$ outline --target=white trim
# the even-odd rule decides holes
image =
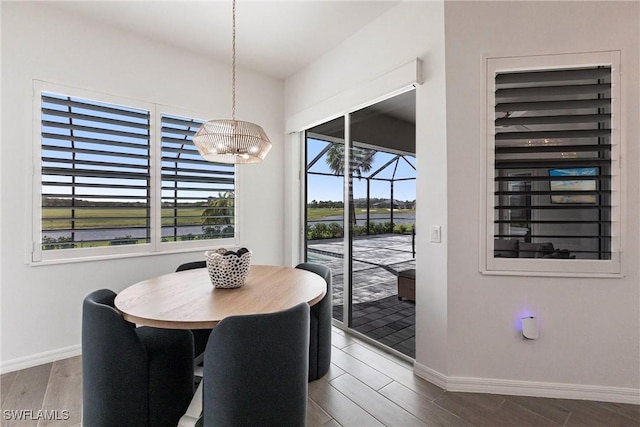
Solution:
[[[162,136],[162,129],[157,136],[157,127],[162,127],[162,116],[163,110],[161,106],[154,105],[150,112],[150,130],[149,134],[150,142],[150,147],[149,152],[150,156],[149,163],[151,188],[150,201],[151,208],[150,235],[151,252],[160,252],[162,239],[162,142],[160,138],[160,143],[152,143]],[[152,185],[156,182],[160,182],[160,185]],[[156,122],[160,126],[153,126]]]
[[[299,182],[298,193],[297,210],[296,210],[298,217],[295,219],[298,223],[297,249],[298,261],[300,262],[305,260],[306,252],[306,243],[307,239],[306,234],[307,223],[306,225],[307,187],[308,184],[306,167],[307,163],[306,137],[305,132],[297,132],[298,139],[297,140],[299,153],[298,160],[296,167],[298,168],[298,184]]]
[[[162,252],[131,252],[107,255],[103,254],[91,256],[87,256],[72,258],[72,257],[31,263],[29,267],[36,267],[54,265],[88,262],[107,260],[133,258],[155,256],[184,253],[192,253],[196,252],[200,253],[205,250],[214,250],[218,248],[228,248],[240,246],[234,239],[218,239],[214,240],[204,240],[195,242],[208,242],[213,244],[200,247],[177,247],[163,250]],[[193,243],[191,242],[175,242],[178,243]],[[88,250],[92,248],[84,248]]]
[[[25,260],[27,264],[42,261],[42,251],[41,246],[35,243],[41,241],[41,224],[39,220],[42,216],[41,199],[41,172],[37,171],[40,167],[41,157],[41,114],[42,98],[41,94],[45,89],[43,82],[37,81],[33,81],[32,92],[32,137],[31,144],[27,144],[27,152],[29,152],[31,159],[29,175],[29,184],[30,186],[25,194],[31,194],[31,198],[25,196],[25,200],[28,204],[26,211],[31,214],[31,227],[25,227],[27,234],[27,238],[25,246]]]
[[[0,374],[16,371],[60,360],[81,355],[81,344],[71,346],[57,349],[5,361],[0,364]]]
[[[284,213],[283,217],[284,225],[284,265],[294,266],[301,262],[304,257],[304,212],[305,173],[301,170],[304,163],[303,131],[286,134],[284,142],[285,146],[284,155]]]
[[[483,56],[481,66],[482,77],[481,82],[481,133],[482,137],[481,150],[481,197],[482,203],[480,215],[480,273],[487,275],[506,275],[603,278],[619,279],[624,277],[621,256],[624,246],[625,225],[622,207],[625,203],[625,170],[622,166],[625,140],[622,126],[626,120],[621,88],[620,51],[601,52],[503,57]],[[610,64],[612,73],[612,110],[611,159],[612,181],[611,245],[612,255],[610,260],[576,260],[505,258],[497,258],[493,257],[494,203],[495,153],[494,155],[495,129],[491,124],[495,119],[495,100],[491,94],[495,93],[495,75],[497,71],[543,70],[573,67],[593,66]]]
[[[426,380],[431,383],[447,391],[448,378],[443,374],[437,371],[417,362],[414,362],[413,370],[415,375]]]
[[[289,116],[286,121],[285,132],[289,133],[305,130],[352,112],[413,89],[423,82],[422,75],[422,61],[419,57],[407,62],[374,79],[328,98],[307,109]]]
[[[414,366],[414,374],[450,392],[460,392],[481,393],[567,399],[622,403],[640,405],[640,389],[617,387],[545,382],[486,378],[464,377],[448,377],[434,370],[416,362]]]

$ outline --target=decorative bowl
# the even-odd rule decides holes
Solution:
[[[237,288],[243,285],[247,277],[249,271],[252,253],[249,249],[240,254],[230,251],[225,251],[225,253],[220,253],[220,251],[209,251],[205,252],[206,263],[212,285],[216,288]]]

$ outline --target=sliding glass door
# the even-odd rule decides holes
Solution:
[[[415,357],[415,294],[398,294],[399,278],[413,269],[415,262],[415,97],[412,91],[306,130],[305,137],[306,169],[306,239],[305,252],[307,261],[325,264],[331,268],[333,280],[333,317],[337,325],[363,335],[411,358]]]
[[[329,266],[332,272],[333,317],[342,323],[344,319],[344,303],[350,299],[345,297],[345,269],[344,265],[345,255],[345,225],[344,221],[345,203],[344,153],[345,121],[344,116],[305,131],[305,139],[306,175],[305,244],[306,261],[320,263]]]

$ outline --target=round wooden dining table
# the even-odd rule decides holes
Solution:
[[[243,286],[229,289],[213,287],[206,268],[195,269],[161,275],[133,284],[119,293],[115,300],[115,306],[125,319],[135,324],[168,329],[210,329],[227,316],[269,313],[283,310],[304,302],[313,305],[322,299],[326,293],[326,281],[320,276],[308,271],[289,267],[266,265],[251,265],[248,276]]]

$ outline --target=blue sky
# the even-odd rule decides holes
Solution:
[[[104,201],[148,200],[147,188],[150,177],[150,152],[152,142],[149,133],[152,125],[150,112],[144,110],[92,100],[43,92],[42,110],[42,165],[45,171],[54,168],[69,170],[69,175],[43,175],[43,193],[59,196],[70,196],[73,188],[77,196]],[[195,132],[203,121],[162,113],[162,167],[170,168],[175,166],[189,169],[178,174],[178,187],[187,187],[191,190],[178,190],[178,197],[190,197],[194,200],[206,201],[208,197],[216,197],[222,192],[234,190],[234,183],[220,182],[234,178],[224,173],[234,172],[234,166],[215,164],[204,161],[191,142],[191,136],[184,133],[188,131]],[[174,195],[173,180],[168,180],[163,176],[162,186],[167,188],[162,190],[162,197],[172,201]],[[210,182],[186,178],[180,182],[179,175],[201,178]],[[93,176],[93,171],[108,172],[110,176],[105,175]],[[70,186],[72,169],[76,172],[74,184]],[[119,196],[137,198],[120,200]]]
[[[322,201],[343,201],[343,176],[327,176],[307,174],[308,202],[313,200]],[[404,160],[397,161],[397,169],[395,163],[388,166],[377,175],[378,178],[393,178],[395,168],[395,179],[416,177],[416,171]],[[415,200],[415,179],[405,181],[396,181],[394,185],[394,199],[403,200]],[[390,198],[390,185],[388,181],[371,180],[371,198]],[[324,141],[309,138],[307,142],[307,163],[314,159],[328,143]],[[395,154],[379,152],[374,156],[372,170],[366,175],[371,174],[383,166],[390,160],[395,157]],[[366,180],[354,178],[354,198],[366,198]],[[334,174],[326,164],[326,154],[309,170],[314,172]],[[415,166],[415,158],[406,155],[407,160]]]

